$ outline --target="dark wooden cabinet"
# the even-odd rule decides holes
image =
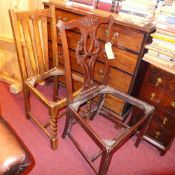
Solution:
[[[174,75],[156,67],[149,65],[139,93],[139,98],[155,106],[156,108],[155,112],[154,113],[152,121],[147,131],[145,139],[147,140],[156,146],[161,150],[162,155],[166,153],[166,152],[170,147],[172,143],[175,136],[175,77]],[[135,114],[138,118],[139,116],[139,111],[135,109],[133,115],[132,122],[135,122],[136,119]]]
[[[117,20],[116,19],[113,29],[113,36],[112,40],[113,44],[113,49],[116,59],[111,62],[111,68],[109,84],[113,87],[122,91],[129,94],[133,94],[136,89],[136,85],[135,83],[141,70],[141,59],[143,55],[144,51],[144,47],[150,40],[150,33],[154,31],[154,27],[152,26],[141,27]],[[48,8],[49,4],[54,4],[56,7],[56,18],[64,21],[68,21],[82,16],[91,14],[98,16],[105,16],[112,15],[117,19],[117,14],[100,10],[85,11],[65,5],[65,2],[54,3],[50,2],[48,3],[44,3],[44,7]],[[68,35],[68,39],[71,61],[72,71],[81,76],[82,70],[80,66],[77,62],[75,56],[75,48],[80,36],[77,30],[71,30]],[[118,114],[122,116],[127,110],[127,105],[122,101],[114,97],[108,96],[107,101],[106,99],[105,107],[113,112]],[[103,78],[104,74],[104,62],[106,58],[106,54],[104,52],[104,45],[103,43],[100,55],[97,62],[95,69],[95,79],[97,82],[101,82]],[[104,43],[108,34],[105,30],[103,25],[102,25],[98,34],[100,40]],[[62,48],[60,39],[58,37],[58,45],[60,66],[63,66]],[[74,82],[74,87],[78,88],[79,84],[76,82]],[[50,53],[50,60],[52,60],[52,56]],[[64,79],[60,80],[60,81],[64,82]]]

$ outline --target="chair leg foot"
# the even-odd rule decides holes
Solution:
[[[69,127],[67,123],[66,122],[64,130],[62,134],[62,138],[65,139],[67,137],[68,131],[70,127],[70,125]]]
[[[25,116],[27,120],[30,120],[31,117],[30,116],[27,112],[25,115]]]
[[[56,138],[51,138],[50,142],[51,140],[51,149],[56,150],[58,147],[58,139]]]
[[[72,123],[71,118],[67,119],[66,120],[65,126],[62,136],[62,138],[65,139],[66,137],[70,132],[72,127]]]

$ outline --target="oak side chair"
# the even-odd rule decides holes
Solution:
[[[98,59],[101,48],[101,41],[97,35],[99,29],[101,24],[106,24],[108,32],[108,37],[106,41],[109,42],[112,35],[111,28],[112,30],[113,22],[114,20],[112,16],[106,17],[85,16],[78,19],[67,22],[58,21],[57,26],[59,30],[59,34],[61,38],[63,50],[64,63],[65,67],[65,75],[67,91],[68,101],[67,106],[66,121],[64,131],[62,136],[64,139],[67,135],[69,137],[80,152],[96,174],[101,175],[106,175],[113,155],[136,131],[141,128],[141,130],[138,135],[135,146],[138,146],[143,137],[146,130],[151,119],[151,115],[154,110],[154,107],[125,93],[123,93],[109,86],[108,85],[108,80],[110,77],[110,61],[111,60],[107,59],[105,65],[105,72],[104,79],[102,84],[97,84],[94,80],[94,76],[96,61]],[[118,121],[120,127],[118,128],[121,132],[117,134],[117,127],[116,132],[117,136],[112,138],[106,139],[100,136],[100,135],[94,127],[95,123],[91,125],[94,120],[102,116],[104,113],[102,108],[107,94],[110,94],[116,97],[125,101],[133,106],[135,106],[144,111],[143,117],[132,127],[128,126],[128,122],[119,120]],[[76,29],[76,31],[80,33],[81,37],[77,45],[75,53],[77,61],[83,68],[84,81],[81,93],[74,98],[73,93],[71,74],[71,67],[69,53],[69,46],[67,42],[67,32],[72,29]],[[100,151],[92,157],[89,157],[77,140],[71,130],[75,124],[79,124],[80,128],[85,131],[88,135],[95,143],[99,147]],[[94,165],[94,161],[101,155],[101,160],[98,168]],[[96,99],[96,103],[94,102]]]
[[[55,150],[57,147],[58,142],[57,133],[57,127],[58,111],[66,105],[66,98],[60,99],[58,97],[58,90],[59,86],[58,82],[59,76],[63,76],[64,72],[58,66],[58,60],[57,37],[55,12],[55,8],[52,4],[48,9],[44,9],[29,11],[21,11],[9,10],[9,14],[10,16],[13,33],[20,69],[23,86],[24,98],[26,117],[27,119],[31,119],[38,126],[39,126],[49,138],[51,143],[51,148]],[[45,105],[48,110],[49,116],[49,120],[46,124],[42,124],[38,119],[31,111],[30,98],[31,93],[36,96],[39,101]],[[53,100],[51,100],[37,88],[38,84],[42,83],[50,77],[53,79]],[[51,67],[49,64],[49,60],[48,53],[52,51],[53,64]],[[48,42],[52,39],[52,47],[49,51]],[[48,27],[46,23],[50,22]]]

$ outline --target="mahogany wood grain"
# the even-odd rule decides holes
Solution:
[[[139,98],[148,102],[152,104],[156,107],[151,124],[147,131],[145,139],[147,140],[154,145],[160,150],[161,155],[164,155],[170,148],[175,137],[175,83],[175,76],[161,69],[151,65],[148,65],[147,71],[140,90],[139,93]],[[137,115],[138,116],[140,115],[138,111],[134,109],[133,115]],[[133,117],[131,123],[135,123],[137,121]]]

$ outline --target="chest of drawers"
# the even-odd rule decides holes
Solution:
[[[134,92],[137,88],[136,84],[137,76],[141,69],[141,58],[144,52],[144,45],[148,43],[150,40],[149,34],[154,31],[154,27],[150,26],[145,27],[141,27],[115,20],[115,23],[113,29],[113,36],[112,40],[113,44],[113,49],[116,59],[111,62],[111,67],[109,84],[113,87],[127,93],[134,95]],[[48,8],[49,4],[54,4],[56,8],[56,17],[64,21],[67,21],[78,18],[85,15],[107,16],[112,15],[116,18],[117,14],[106,12],[101,10],[85,11],[75,8],[68,6],[66,6],[65,2],[54,3],[50,2],[48,3],[44,3],[44,7]],[[98,33],[99,39],[103,42],[101,50],[100,56],[97,61],[95,69],[95,79],[97,83],[102,81],[104,76],[104,64],[106,57],[104,50],[104,45],[106,38],[108,34],[105,29],[105,26],[102,25]],[[75,56],[75,50],[77,43],[80,38],[79,33],[75,30],[73,30],[68,33],[68,39],[71,61],[71,67],[73,72],[81,76],[82,70],[80,66],[77,62]],[[122,101],[109,95],[105,103],[105,107],[114,113],[116,113],[122,116],[127,110],[127,105]],[[62,49],[61,42],[58,37],[58,46],[60,66],[64,66],[62,54]],[[75,89],[79,87],[80,83],[74,82]],[[64,78],[59,80],[64,83]],[[52,56],[50,52],[50,60],[52,60]]]
[[[147,131],[145,139],[147,140],[156,146],[160,149],[162,155],[166,153],[166,152],[170,147],[172,143],[175,136],[175,77],[174,75],[163,70],[155,67],[151,65],[149,65],[142,85],[139,94],[139,98],[155,106],[156,108],[152,121]],[[139,111],[135,110],[133,114],[139,116]],[[132,120],[136,120],[136,117],[135,119]]]

